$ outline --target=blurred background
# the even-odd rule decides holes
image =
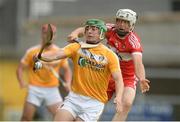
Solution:
[[[58,28],[57,40],[55,43],[62,47],[67,44],[67,35],[76,28],[82,25],[86,19],[93,18],[97,18],[102,19],[107,22],[114,22],[116,11],[121,8],[127,8],[132,9],[139,14],[139,19],[136,25],[135,30],[141,38],[144,49],[143,59],[146,70],[147,77],[151,82],[151,87],[150,92],[144,95],[140,93],[139,88],[137,91],[137,95],[132,109],[127,120],[144,120],[151,121],[180,120],[180,0],[112,0],[0,0],[0,120],[20,120],[21,115],[26,92],[26,89],[20,89],[15,73],[18,62],[28,48],[39,43],[40,39],[40,28],[43,23],[54,23]],[[103,114],[101,120],[111,120],[112,116],[114,112],[113,103],[110,101],[107,105]],[[50,119],[46,117],[39,120]]]

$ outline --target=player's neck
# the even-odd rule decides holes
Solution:
[[[88,44],[92,44],[96,45],[100,43],[102,41],[97,40],[99,41],[92,41],[94,42],[90,41],[87,40],[86,43]]]

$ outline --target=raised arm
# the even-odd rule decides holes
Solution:
[[[67,38],[68,38],[68,42],[75,42],[72,40],[76,40],[74,39],[82,37],[84,36],[84,31],[85,31],[84,27],[80,27],[76,29],[72,32],[71,31],[71,35],[70,33]]]

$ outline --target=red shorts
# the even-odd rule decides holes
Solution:
[[[137,82],[136,78],[132,77],[134,78],[125,78],[123,79],[124,85],[124,87],[130,87],[134,89],[136,89],[136,86]],[[115,81],[111,78],[109,81],[107,93],[108,97],[108,101],[109,100],[112,98],[113,94],[115,91]]]

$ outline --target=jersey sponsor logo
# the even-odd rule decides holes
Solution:
[[[107,64],[107,58],[105,56],[91,53],[91,52],[86,49],[80,49],[79,52],[79,54],[83,56],[83,57],[87,57],[87,58],[95,60],[97,62]]]
[[[123,61],[127,61],[132,60],[132,55],[130,53],[126,53],[116,52],[117,55],[120,61],[123,60]]]
[[[84,67],[88,64],[85,58],[81,57],[80,57],[78,61],[78,64],[82,67]]]
[[[118,48],[112,47],[114,46],[107,45],[118,57],[121,62],[122,60],[127,61],[132,60],[132,55],[130,53],[120,52],[116,49]],[[122,47],[126,48],[125,45],[122,45]]]
[[[79,52],[81,56],[79,57],[78,62],[78,64],[82,67],[86,67],[94,69],[92,70],[104,71],[105,66],[107,63],[107,58],[101,55],[97,55],[92,53],[89,51],[85,49],[80,49],[80,50]]]

